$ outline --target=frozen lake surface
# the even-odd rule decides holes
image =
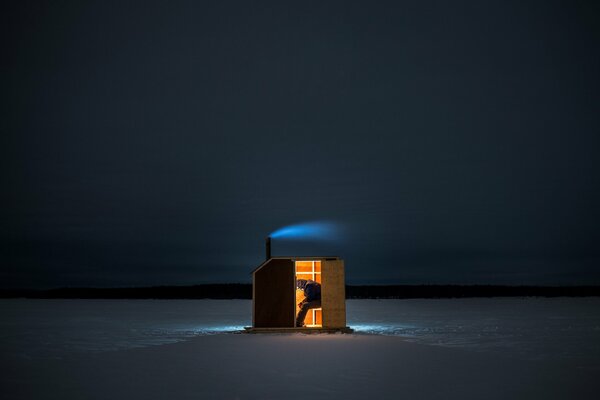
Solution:
[[[479,352],[493,352],[523,359],[579,361],[588,367],[600,367],[600,298],[495,298],[481,299],[348,300],[347,305],[348,325],[355,329],[356,334],[398,336],[410,341],[428,345],[462,348]],[[41,357],[60,358],[67,354],[111,351],[179,342],[203,335],[225,334],[251,325],[251,302],[244,300],[36,300],[0,300],[0,353],[4,356],[30,359]]]

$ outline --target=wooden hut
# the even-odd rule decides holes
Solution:
[[[346,326],[345,285],[344,261],[337,257],[270,257],[270,248],[267,248],[267,259],[252,272],[253,284],[253,307],[252,330],[290,330],[351,331]],[[296,289],[296,279],[311,279],[321,284],[321,309],[310,309],[305,319],[306,328],[295,328],[295,320],[299,309],[297,305],[303,298],[303,292]]]

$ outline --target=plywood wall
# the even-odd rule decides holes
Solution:
[[[322,315],[324,328],[340,328],[346,326],[345,286],[345,279],[344,264],[343,260],[324,260],[321,267],[322,291]]]

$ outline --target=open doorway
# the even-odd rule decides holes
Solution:
[[[300,279],[314,281],[321,284],[321,261],[317,260],[303,260],[301,261],[295,261],[295,277],[296,281]],[[314,308],[309,310],[304,320],[305,327],[322,327],[322,308]],[[295,315],[297,315],[300,310],[298,306],[305,298],[303,290],[299,289],[296,289],[296,302]]]

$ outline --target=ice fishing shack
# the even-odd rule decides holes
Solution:
[[[253,290],[252,295],[252,328],[248,329],[256,331],[287,330],[340,331],[345,332],[352,331],[346,325],[345,284],[344,261],[338,257],[324,256],[282,256],[272,257],[271,252],[271,239],[269,236],[266,240],[266,260],[257,267],[252,273]],[[297,288],[297,280],[310,280],[320,284],[321,294],[321,307],[308,310],[304,322],[304,328],[295,328],[296,318],[300,310],[298,305],[304,299],[304,292]]]

